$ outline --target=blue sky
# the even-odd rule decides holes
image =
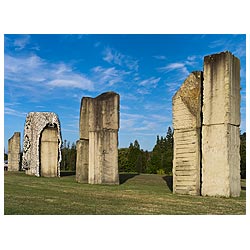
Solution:
[[[4,119],[5,149],[8,150],[7,142],[15,131],[20,131],[22,138],[26,114],[32,111],[50,111],[58,114],[62,128],[62,137],[72,143],[78,139],[79,135],[78,129],[80,105],[80,101],[83,96],[95,97],[103,92],[114,91],[120,94],[120,116],[119,147],[128,147],[130,143],[137,139],[144,150],[152,150],[156,140],[156,135],[165,136],[168,126],[172,126],[172,97],[189,74],[194,71],[203,69],[203,56],[228,50],[241,59],[241,132],[246,131],[246,57],[246,46],[245,35],[5,35],[4,48]]]

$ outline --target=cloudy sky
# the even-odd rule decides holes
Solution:
[[[231,51],[235,55],[241,59],[241,132],[246,131],[245,116],[246,75],[245,44],[245,35],[5,35],[4,48],[4,117],[5,151],[8,147],[7,142],[15,131],[20,131],[22,138],[26,114],[32,111],[49,111],[57,113],[61,122],[63,139],[74,143],[79,137],[78,129],[80,101],[83,96],[95,97],[103,92],[114,91],[120,94],[120,118],[119,147],[128,147],[130,143],[137,139],[144,150],[152,150],[156,140],[156,135],[165,136],[168,126],[172,126],[172,97],[189,74],[194,71],[203,69],[203,58],[207,55],[227,50]]]

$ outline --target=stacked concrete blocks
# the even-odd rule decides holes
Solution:
[[[211,55],[204,58],[204,76],[203,105],[202,110],[203,114],[202,137],[202,195],[214,196],[235,197],[240,195],[240,156],[239,152],[240,144],[240,132],[239,128],[240,124],[240,60],[234,56],[229,52],[223,52],[223,53]]]
[[[80,139],[77,143],[76,180],[79,182],[94,184],[119,184],[118,163],[118,141],[119,119],[119,95],[113,92],[106,92],[95,98],[83,97],[82,99],[80,113]]]
[[[11,171],[19,171],[20,169],[20,165],[21,161],[20,156],[20,132],[15,132],[13,136],[8,140],[8,170]]]
[[[176,93],[173,98],[173,117],[174,139],[174,150],[173,173],[173,192],[180,194],[200,195],[200,140],[201,118],[201,98],[200,91],[201,93],[202,72],[198,71],[190,74],[181,87]]]
[[[235,197],[239,196],[241,188],[240,183],[240,156],[239,152],[240,144],[240,60],[228,52],[223,52],[204,57],[204,73],[202,78],[202,72],[193,72],[185,81],[173,98],[173,116],[174,138],[173,183],[173,189],[174,193],[199,195],[201,189],[202,196],[212,196]]]

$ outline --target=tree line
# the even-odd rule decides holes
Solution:
[[[130,144],[129,148],[122,148],[118,150],[118,160],[119,172],[134,172],[138,173],[159,174],[172,174],[173,146],[173,131],[169,126],[167,133],[165,137],[158,135],[156,139],[156,144],[151,152],[142,150],[137,140]]]
[[[157,135],[156,140],[156,144],[151,152],[142,150],[138,141],[139,140],[135,140],[134,143],[130,143],[129,148],[122,148],[118,150],[118,162],[119,172],[145,173],[152,174],[165,174],[172,175],[173,145],[173,132],[170,126],[168,130],[165,137]],[[73,142],[71,145],[70,141],[64,140],[62,146],[62,151],[61,171],[75,171],[76,167],[76,144]],[[246,132],[240,135],[240,155],[241,159],[240,163],[241,173],[241,178],[246,179]],[[8,155],[4,152],[4,160],[8,160]]]

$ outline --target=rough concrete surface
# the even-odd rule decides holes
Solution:
[[[41,166],[41,136],[44,129],[49,128],[57,128],[57,150],[58,154],[57,165],[57,176],[60,176],[61,149],[62,140],[61,137],[60,124],[58,116],[52,112],[31,112],[27,115],[26,119],[24,133],[23,149],[22,166],[22,170],[26,170],[26,174],[40,176]]]
[[[84,183],[88,183],[88,175],[89,169],[88,171],[89,165],[89,140],[85,139],[81,139],[77,141],[76,146],[77,153],[76,164],[76,181],[79,182]]]
[[[173,97],[173,117],[174,139],[174,149],[173,172],[173,192],[180,194],[200,195],[200,138],[201,116],[201,92],[202,72],[197,71],[190,74],[183,84]]]
[[[207,126],[203,126],[202,131],[203,140],[202,147],[202,195],[215,196],[235,197],[240,195],[241,186],[240,185],[240,163],[239,145],[240,147],[239,127],[228,124],[219,124],[217,125]]]
[[[20,167],[20,147],[20,132],[15,132],[13,136],[8,140],[8,171],[19,171]]]
[[[40,157],[41,165],[40,167],[41,171],[40,175],[46,177],[56,177],[57,175],[58,161],[58,143],[57,132],[58,134],[57,128],[45,128],[42,133],[41,135],[40,152]]]
[[[204,80],[203,103],[202,109],[203,113],[202,138],[202,195],[214,196],[235,197],[240,195],[240,153],[239,155],[240,139],[239,129],[240,121],[240,64],[239,59],[235,57],[229,52],[222,52],[222,53],[206,56],[204,60]]]
[[[80,139],[78,142],[77,149],[76,180],[79,182],[86,182],[86,175],[88,175],[88,183],[93,184],[119,184],[118,165],[118,141],[119,119],[119,95],[113,92],[106,92],[95,98],[85,97],[82,98],[80,112]]]

